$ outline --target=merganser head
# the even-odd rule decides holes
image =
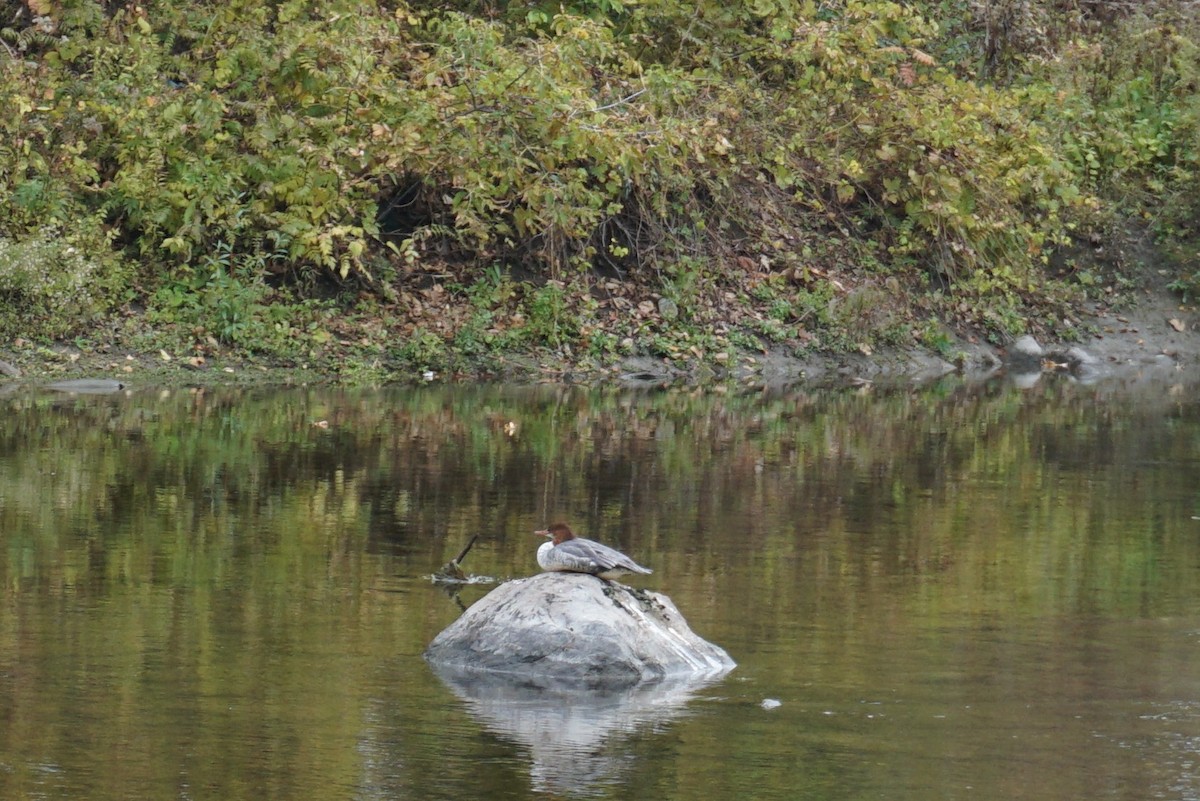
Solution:
[[[566,524],[561,522],[550,525],[547,529],[535,531],[535,535],[549,538],[555,547],[565,541],[576,538],[576,536]]]

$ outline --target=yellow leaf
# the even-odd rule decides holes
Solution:
[[[936,59],[930,55],[918,49],[914,48],[911,51],[913,59],[925,66],[932,66],[936,64]]]

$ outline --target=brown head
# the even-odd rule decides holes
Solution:
[[[576,536],[571,530],[567,524],[559,522],[554,524],[543,530],[539,530],[535,532],[536,535],[549,538],[553,543],[556,546],[567,540],[574,539]]]

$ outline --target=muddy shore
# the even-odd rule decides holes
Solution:
[[[867,355],[858,353],[796,355],[788,349],[736,354],[723,366],[700,362],[684,365],[653,357],[631,357],[602,370],[590,370],[532,355],[507,359],[487,376],[412,375],[411,382],[488,380],[516,383],[546,382],[616,384],[634,387],[676,383],[699,386],[732,382],[768,386],[811,385],[920,384],[957,373],[972,381],[1003,371],[1023,376],[1020,380],[1031,384],[1041,374],[1057,374],[1088,382],[1109,378],[1175,380],[1188,384],[1200,381],[1200,306],[1185,303],[1166,286],[1167,278],[1147,270],[1139,286],[1112,304],[1095,302],[1079,312],[1081,336],[1070,342],[1039,341],[1027,336],[1000,347],[960,337],[939,353],[917,348],[882,350]],[[105,386],[144,386],[355,383],[307,365],[279,365],[215,356],[201,361],[173,356],[161,350],[146,353],[110,345],[88,352],[67,344],[48,348],[18,341],[0,350],[0,388],[8,389],[82,380],[106,381]]]
[[[1001,347],[960,338],[942,353],[917,348],[882,351],[870,355],[854,354],[818,355],[800,359],[784,351],[747,355],[729,372],[738,380],[756,380],[772,385],[811,383],[827,385],[876,383],[920,383],[958,372],[971,379],[984,378],[1002,370],[1025,376],[1024,381],[1044,373],[1063,374],[1078,380],[1165,378],[1173,376],[1189,383],[1200,380],[1200,306],[1184,303],[1166,287],[1166,279],[1159,275],[1144,276],[1142,286],[1117,306],[1095,302],[1081,312],[1083,336],[1072,342],[1042,341],[1027,336]],[[640,358],[625,361],[621,380],[632,384],[678,380],[702,381],[717,375],[701,367],[691,372],[675,369],[658,359]]]

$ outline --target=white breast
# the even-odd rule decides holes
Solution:
[[[561,566],[557,566],[550,558],[550,551],[554,548],[554,544],[550,541],[546,541],[540,545],[537,551],[537,562],[542,569],[547,571],[561,569]]]

